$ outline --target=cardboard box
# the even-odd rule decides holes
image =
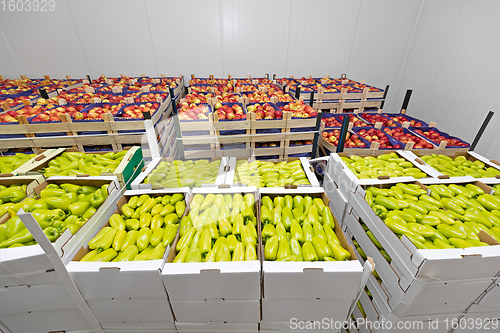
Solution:
[[[145,178],[151,174],[151,172],[155,170],[158,164],[162,161],[167,161],[172,162],[174,159],[171,157],[164,158],[156,157],[147,165],[147,168],[142,171],[134,180],[131,185],[131,189],[135,190],[144,189],[153,189],[152,185],[148,183],[144,183]],[[214,184],[202,184],[202,187],[214,187],[218,184],[223,184],[225,179],[225,173],[226,175],[225,169],[229,162],[229,158],[225,157],[221,157],[221,162],[216,180]]]
[[[351,302],[354,300],[359,289],[363,268],[357,259],[351,246],[349,247],[337,219],[335,219],[335,232],[342,246],[351,253],[351,261],[333,262],[318,261],[314,262],[290,262],[268,261],[263,260],[263,300],[295,300],[310,299],[333,300],[349,300],[347,308],[335,310],[346,316]],[[280,188],[264,188],[260,189],[261,198],[266,195],[273,199],[277,196],[292,195],[308,195],[314,198],[321,198],[327,207],[330,201],[321,187],[311,188],[284,189]],[[266,321],[274,321],[281,322],[281,320],[270,319]],[[264,248],[262,244],[261,251],[261,258]]]
[[[357,191],[351,196],[344,219],[343,230],[346,226],[352,229],[349,224],[359,223],[359,219],[363,220],[391,257],[394,265],[398,267],[409,282],[417,276],[424,278],[437,278],[443,280],[460,280],[493,278],[498,272],[500,265],[500,257],[496,247],[477,247],[460,249],[418,250],[405,235],[401,239],[388,228],[365,201],[365,192],[362,186],[359,186]],[[483,188],[486,192],[490,192],[491,188],[477,181],[471,182]],[[381,187],[391,187],[395,182],[385,180]],[[489,239],[482,239],[491,244],[497,243]],[[414,182],[423,188],[427,189],[421,182]],[[459,183],[464,184],[472,181],[468,180]],[[433,182],[437,180],[429,180],[425,182]]]
[[[477,313],[482,313],[495,311],[500,317],[500,279],[497,278],[486,290],[481,293],[479,297],[475,300],[473,304],[468,310],[468,312]]]
[[[167,326],[173,327],[173,317],[168,299],[165,297],[163,298],[127,299],[100,300],[90,301],[86,301],[90,309],[99,323],[141,322],[168,322]]]
[[[175,325],[178,332],[241,332],[255,332],[255,333],[259,332],[258,323],[233,323],[219,322],[197,323],[182,323],[176,322]]]
[[[12,332],[34,333],[47,332],[69,332],[88,331],[92,332],[92,327],[77,308],[71,308],[52,311],[36,311],[27,313],[12,315],[0,315],[0,321]]]
[[[33,285],[37,285],[57,282],[57,276],[52,273],[53,268],[45,253],[39,245],[32,245],[23,247],[0,249],[0,286],[10,286],[26,284]],[[108,219],[114,210],[112,206],[117,198],[119,192],[117,177],[52,177],[41,184],[34,188],[34,193],[38,195],[40,191],[50,184],[61,184],[69,182],[79,185],[91,185],[100,187],[105,184],[110,184],[108,188],[108,197],[91,218],[73,235],[68,231],[62,234],[53,244],[61,259],[65,263],[69,262],[76,252],[78,248],[89,232],[98,224],[101,219]],[[5,216],[0,220],[0,224],[6,222],[10,217]]]
[[[347,203],[348,197],[344,197],[344,196],[339,189],[338,184],[333,180],[329,174],[325,173],[324,177],[323,186],[324,190],[330,200],[330,204],[329,206],[337,220],[342,222],[344,217],[345,212],[347,207]]]
[[[320,186],[319,182],[314,172],[314,168],[310,164],[308,159],[304,157],[291,157],[286,160],[289,162],[299,159],[301,162],[302,167],[311,185],[297,185],[297,187],[316,187]],[[234,178],[235,174],[233,171],[232,173],[228,173],[228,175],[226,178],[226,184],[228,184],[240,187],[244,187],[247,185],[240,183],[234,183]],[[234,165],[236,165],[236,161]],[[234,166],[233,169],[234,172]]]
[[[12,185],[26,185],[25,194],[26,192],[26,198],[34,198],[34,189],[39,185],[45,181],[45,177],[41,176],[10,176],[6,177],[0,176],[0,185],[8,187]],[[2,217],[1,215],[0,218],[6,217],[9,213],[5,213]]]
[[[198,301],[179,301],[171,300],[172,308],[177,322],[185,323],[200,323],[215,322],[238,323],[258,323],[260,320],[260,300],[228,300],[220,299],[209,299]]]
[[[390,179],[394,182],[405,182],[414,180],[414,177],[395,177],[389,178],[381,175],[378,179],[360,179],[354,175],[354,174],[347,166],[344,162],[341,157],[347,157],[355,154],[340,153],[342,154],[332,153],[328,161],[327,172],[326,172],[336,184],[336,186],[344,197],[348,198],[357,185],[376,185],[383,184],[382,180]],[[405,152],[401,151],[395,151],[400,157],[405,159],[412,163],[414,167],[419,169],[423,172],[427,174],[430,178],[435,177],[440,174],[434,169],[430,167],[425,163],[421,164],[408,158]],[[365,157],[365,155],[360,155],[361,157]]]
[[[119,262],[80,262],[79,259],[89,252],[87,244],[104,226],[108,225],[108,218],[99,221],[88,235],[80,244],[79,251],[66,266],[69,273],[86,301],[100,301],[118,299],[151,299],[149,300],[168,298],[160,275],[171,247],[168,246],[162,259],[158,260]],[[183,193],[187,203],[190,199],[188,187],[179,189],[147,190],[136,190],[126,191],[122,197],[118,200],[111,214],[121,214],[120,207],[128,202],[129,198],[136,195],[148,194],[153,197],[176,193]],[[113,308],[113,312],[120,308]]]
[[[288,299],[286,300],[262,299],[262,322],[289,322],[291,318],[295,318],[300,321],[320,321],[324,318],[328,318],[337,321],[343,321],[347,318],[348,311],[352,303],[353,299]],[[293,291],[291,289],[289,293],[293,295]]]
[[[27,166],[31,164],[45,159],[49,159],[56,154],[58,154],[58,148],[51,148],[53,149],[48,149],[39,154],[37,154],[31,159],[24,164],[18,167],[17,169],[13,170],[11,174],[15,176],[18,175],[16,176],[22,175],[22,171],[24,170],[25,166]]]
[[[99,176],[116,176],[121,187],[125,187],[128,182],[137,174],[137,170],[141,169],[143,165],[143,156],[141,147],[135,146],[129,149],[126,155],[125,155],[116,169],[113,173],[104,173]],[[18,169],[18,175],[41,175],[41,170],[46,167],[50,161],[65,152],[81,152],[75,148],[59,148],[52,150],[48,150],[49,154],[45,158],[36,160],[35,158],[26,163]],[[105,154],[109,152],[92,152],[92,154]]]
[[[237,300],[242,301],[259,300],[261,295],[261,284],[260,280],[261,270],[259,244],[256,251],[259,260],[238,262],[186,263],[173,263],[177,251],[171,251],[169,255],[168,260],[163,269],[161,275],[171,301],[174,312],[177,317],[176,301],[202,301],[212,299]],[[251,192],[258,201],[257,189],[253,187],[244,187],[242,188],[195,188],[192,192],[192,197],[199,193],[205,195],[210,193],[219,194],[231,194],[240,193],[244,195]],[[258,213],[259,205],[257,200],[255,206],[255,212]],[[257,231],[260,236],[260,224],[257,222]],[[172,247],[175,248],[178,241],[178,236]],[[199,321],[200,322],[217,321],[212,319]],[[190,322],[178,318],[178,322]],[[244,323],[255,322],[253,321],[239,321]]]

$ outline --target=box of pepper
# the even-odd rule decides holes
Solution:
[[[323,189],[319,188],[299,189],[262,189],[260,203],[261,245],[261,250],[263,261],[263,279],[262,320],[266,322],[286,322],[288,318],[299,317],[305,320],[317,320],[326,316],[343,320],[347,315],[351,303],[355,299],[360,286],[363,269],[352,248],[348,244],[340,226],[329,208],[330,201]]]
[[[8,210],[8,214],[4,214],[0,219],[0,264],[8,270],[9,274],[1,274],[0,285],[24,284],[37,285],[44,274],[50,273],[52,267],[41,247],[37,245],[32,235],[17,216],[17,211],[21,209],[32,214],[48,238],[52,242],[63,262],[68,262],[85,236],[96,222],[109,210],[110,202],[116,199],[119,187],[117,177],[84,177],[80,178],[70,177],[52,177],[32,189],[32,193],[28,197],[12,206]]]

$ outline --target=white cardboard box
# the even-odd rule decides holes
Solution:
[[[289,318],[286,322],[261,322],[260,327],[260,333],[283,332],[323,332],[336,333],[340,330],[333,329],[329,329],[331,326],[329,322],[324,324],[320,321],[315,323],[311,321],[292,321],[291,323]],[[349,332],[357,332],[359,331],[350,329]],[[330,316],[325,319],[329,320]]]
[[[348,197],[346,198],[341,192],[337,184],[331,177],[329,174],[325,173],[323,183],[323,187],[326,193],[330,200],[330,207],[333,213],[337,220],[343,222],[344,214],[346,210]]]
[[[260,319],[260,300],[247,300],[243,301],[239,300],[209,299],[200,301],[179,301],[171,300],[172,306],[176,321],[184,323],[199,323],[216,322],[239,323],[259,323]]]
[[[417,276],[424,278],[436,278],[450,280],[459,279],[482,279],[495,276],[500,266],[500,254],[495,246],[485,247],[476,247],[464,249],[419,250],[404,235],[401,240],[387,227],[366,202],[364,198],[365,190],[361,186],[352,194],[344,219],[344,230],[347,223],[357,221],[361,218],[390,255],[393,261],[393,266],[397,265],[403,275],[410,281]],[[384,185],[388,187],[394,184],[389,181],[384,181]],[[464,183],[472,181],[468,178]],[[429,180],[425,182],[433,182],[436,180]]]
[[[81,313],[77,308],[72,308],[70,309],[64,309],[53,311],[36,311],[27,313],[12,315],[0,315],[0,321],[12,332],[32,333],[49,332],[63,332],[86,331],[92,331],[92,328]]]
[[[152,185],[148,183],[143,183],[145,179],[156,167],[162,160],[173,160],[170,158],[164,159],[160,157],[156,157],[147,165],[146,169],[139,174],[136,179],[132,182],[131,187],[132,190],[137,190],[152,189]],[[208,187],[213,187],[217,184],[221,184],[224,182],[226,173],[225,169],[229,162],[229,157],[222,157],[217,178],[214,184],[203,184],[203,187],[207,186]]]
[[[324,318],[330,318],[336,321],[343,321],[347,318],[348,311],[352,303],[353,299],[288,299],[286,300],[262,299],[262,322],[289,322],[291,318],[295,318],[301,321],[320,321]],[[291,297],[294,291],[290,290]]]
[[[176,314],[176,307],[173,301],[201,301],[207,299],[246,300],[259,300],[261,293],[261,265],[259,260],[252,261],[234,262],[192,263],[171,263],[176,255],[175,251],[171,251],[167,263],[164,265],[161,276]],[[255,187],[244,187],[240,188],[195,188],[192,192],[193,197],[198,193],[205,194],[212,193],[219,194],[250,193],[254,194],[256,200],[258,200],[258,196]],[[259,206],[257,201],[256,201],[255,212],[258,212]],[[212,318],[201,322],[215,321]],[[172,248],[175,248],[177,240],[175,240]],[[176,318],[180,322],[189,322]],[[257,255],[260,256],[260,254],[257,247]]]
[[[0,249],[0,286],[9,286],[25,284],[34,285],[52,283],[57,283],[57,276],[51,273],[53,268],[43,250],[39,245],[32,245],[30,246],[4,249]],[[68,262],[76,252],[78,248],[87,235],[98,223],[100,219],[109,218],[114,210],[112,207],[120,192],[117,179],[115,176],[101,177],[52,177],[34,189],[36,194],[42,189],[50,183],[61,184],[67,182],[69,178],[74,184],[100,186],[109,182],[108,193],[108,197],[91,218],[73,235],[68,231],[64,233],[59,238],[53,245],[64,263]]]
[[[338,299],[353,301],[360,287],[361,277],[364,270],[351,248],[349,248],[339,223],[335,218],[335,232],[344,248],[350,250],[352,260],[339,262],[326,262],[322,261],[314,262],[291,262],[263,261],[263,300],[286,300],[291,298],[295,300],[302,299],[340,300]],[[260,192],[261,196],[268,195],[273,200],[275,196],[292,195],[309,195],[314,198],[321,198],[325,204],[329,206],[329,199],[321,187],[289,189],[280,188],[262,188]],[[349,304],[343,313],[347,315]],[[275,321],[280,322],[281,320],[270,319],[266,321]]]
[[[173,326],[173,317],[168,299],[166,298],[130,299],[119,299],[107,300],[87,301],[87,303],[92,312],[99,323],[139,322],[170,322]]]
[[[247,333],[253,332],[257,333],[259,330],[258,323],[233,323],[219,322],[197,323],[182,323],[176,322],[175,325],[178,332],[239,332],[243,332]]]
[[[120,262],[89,262],[71,261],[65,266],[86,301],[121,299],[147,299],[166,298],[167,295],[160,275],[171,247],[167,247],[163,258],[158,260]],[[114,206],[112,214],[124,204],[128,202],[128,198],[137,195],[148,194],[152,196],[162,196],[167,194],[180,193],[184,194],[187,203],[189,200],[189,188],[181,188],[179,189],[147,190],[134,190],[126,191]],[[88,251],[87,246],[88,242],[107,224],[109,217],[106,219],[101,219],[92,230],[80,245],[80,250],[72,260],[79,259]]]
[[[349,197],[351,192],[355,190],[356,186],[361,185],[377,185],[383,183],[380,179],[359,179],[354,174],[347,166],[341,158],[341,155],[332,152],[328,161],[327,172],[326,172],[336,184],[341,193],[345,197]],[[405,159],[412,163],[417,168],[428,175],[431,178],[437,176],[439,173],[434,169],[425,164],[418,163],[409,159],[404,151],[395,151],[400,157]],[[394,177],[388,179],[394,182],[405,182],[414,180],[414,177]],[[342,156],[347,156],[347,154],[343,154]]]

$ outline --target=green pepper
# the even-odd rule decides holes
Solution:
[[[145,250],[148,247],[150,238],[152,234],[152,233],[151,229],[147,228],[143,228],[139,230],[137,236],[137,240],[136,244],[141,251]]]
[[[45,200],[48,205],[50,209],[61,209],[68,212],[69,206],[73,204],[72,203],[70,199],[65,197],[60,196],[62,197],[47,197]]]
[[[141,215],[147,213],[149,213],[151,210],[156,204],[156,200],[152,198],[148,198],[145,203],[140,207],[140,211]]]
[[[41,190],[40,195],[42,198],[53,197],[59,197],[67,193],[66,192],[66,191],[61,189],[57,189],[51,188],[53,189],[45,189]]]
[[[9,188],[0,192],[0,200],[3,202],[8,202],[17,203],[23,200],[26,196],[25,190],[23,190],[15,188]]]
[[[451,238],[459,238],[465,240],[468,236],[463,232],[461,230],[457,229],[445,224],[440,224],[435,228],[443,235],[449,240]]]
[[[229,235],[227,238],[226,242],[226,246],[227,246],[231,254],[232,253],[233,253],[235,249],[238,242],[238,241],[234,235]]]
[[[241,231],[243,226],[243,218],[240,212],[235,216],[234,220],[232,233],[236,236],[241,235]]]
[[[175,237],[180,226],[172,224],[166,226],[165,229],[162,240],[162,243],[164,247],[171,244]]]
[[[101,189],[101,194],[104,200],[106,200],[108,196],[108,190],[109,184],[104,184],[103,186],[102,184],[100,191]]]
[[[269,223],[273,223],[272,216],[272,215],[269,209],[264,205],[262,205],[261,210],[261,223],[264,223],[262,224],[266,225]]]
[[[225,245],[227,244],[221,244],[216,254],[216,261],[218,262],[231,261],[231,255],[227,246]]]
[[[332,253],[333,254],[331,249],[325,241],[325,240],[319,237],[315,236],[314,235],[312,245],[313,243],[314,248],[319,260],[323,260],[326,256],[332,257]]]
[[[196,228],[192,227],[180,238],[180,239],[177,244],[176,249],[178,251],[182,251],[183,249],[187,247],[189,248],[189,246],[197,230]]]
[[[374,202],[376,205],[380,205],[383,206],[388,209],[394,210],[398,210],[399,208],[398,202],[393,198],[389,197],[386,197],[381,195],[377,195]]]
[[[67,192],[75,193],[80,193],[81,187],[82,186],[71,184],[62,184],[61,183],[60,188],[66,191]]]
[[[251,220],[255,217],[253,211],[251,207],[247,207],[241,211],[241,215],[242,215],[245,222],[245,223]]]
[[[295,239],[302,244],[304,241],[305,240],[304,237],[302,229],[299,224],[294,218],[292,221],[292,222],[290,234],[291,234],[291,237]]]
[[[59,230],[53,227],[48,227],[43,230],[45,235],[46,235],[50,242],[52,242],[56,241],[59,236]]]
[[[270,198],[269,196],[265,196],[261,198],[262,204],[262,205],[266,207],[269,210],[267,211],[272,211],[274,208],[273,202]]]
[[[167,219],[168,216],[164,218],[160,215],[159,214],[152,216],[151,220],[150,225],[151,230],[153,231],[157,229],[162,227],[165,222],[163,221],[165,220],[170,221],[173,219],[171,218]],[[175,217],[177,219],[177,215],[175,214],[173,214]],[[173,223],[167,223],[170,224],[175,224]],[[176,220],[175,220],[176,223],[178,221]]]
[[[484,225],[488,228],[492,228],[493,226],[491,222],[482,214],[478,212],[475,212],[471,210],[467,210],[464,216],[469,219],[469,220],[474,222],[483,224]]]
[[[290,212],[293,208],[293,199],[291,195],[285,195],[284,198],[284,205],[283,209],[285,208],[289,208],[290,210]]]
[[[29,230],[25,228],[20,231],[16,234],[10,237],[6,240],[0,243],[0,248],[5,248],[9,247],[14,244],[18,243],[23,244],[31,241],[34,239]]]
[[[252,244],[254,247],[256,244],[257,243],[255,238],[248,227],[247,226],[243,226],[241,232],[241,237],[242,241],[245,246],[245,248],[248,244]]]
[[[276,235],[276,231],[275,227],[271,224],[266,224],[263,229],[262,232],[262,239],[264,243],[266,243],[268,239]]]
[[[286,239],[286,230],[282,223],[279,223],[276,227],[276,235],[278,239],[278,241],[280,241],[284,239]]]
[[[0,224],[0,243],[8,239],[7,234],[7,227],[5,223],[4,224]]]
[[[418,213],[423,215],[427,215],[429,211],[418,202],[410,201],[408,201],[409,205],[409,208],[418,212]]]
[[[278,251],[279,243],[278,237],[276,236],[272,236],[265,244],[264,252],[265,260],[269,260],[272,261],[276,260]]]
[[[421,195],[419,198],[419,202],[422,203],[422,202],[426,202],[435,206],[438,208],[442,208],[443,206],[441,202],[427,195]]]
[[[316,261],[318,260],[318,256],[312,243],[308,241],[306,241],[302,246],[302,250],[303,260],[306,261]]]
[[[383,247],[370,230],[366,232],[367,235],[374,244],[379,250],[383,250],[384,249]]]
[[[173,259],[173,263],[183,263],[186,257],[188,252],[189,252],[189,247],[185,247],[179,252],[177,254],[174,260]]]
[[[137,207],[141,207],[149,198],[150,200],[150,196],[146,194],[142,195],[138,198],[138,199],[136,203]]]
[[[467,240],[453,237],[448,239],[451,245],[452,245],[457,248],[463,248],[474,247],[474,245]]]
[[[112,248],[117,252],[121,250],[127,235],[127,232],[124,230],[119,230],[117,231],[112,243]]]
[[[395,219],[395,216],[388,216],[384,222],[393,232],[399,235],[410,233],[408,234],[412,233],[406,228],[405,223],[402,223]]]
[[[91,186],[85,185],[81,187],[79,191],[79,194],[83,194],[87,195],[92,193],[98,190],[100,188],[93,186]]]
[[[245,261],[245,247],[242,242],[238,242],[235,247],[232,259],[232,261]],[[252,247],[250,244],[249,247]]]
[[[257,256],[256,252],[255,247],[250,244],[246,247],[245,252],[245,261],[250,261],[257,260]]]
[[[485,193],[484,192],[484,191],[479,187],[473,184],[466,184],[465,186],[465,190],[466,189],[470,192],[472,196],[479,196]]]
[[[69,205],[68,208],[72,215],[81,216],[86,212],[90,205],[90,203],[88,202],[77,202]]]
[[[93,261],[100,262],[109,262],[119,255],[118,254],[113,248],[109,248],[105,250],[97,254],[98,255],[93,258]]]
[[[84,262],[87,261],[94,261],[94,258],[98,255],[97,250],[92,250],[83,256],[83,257],[79,260]]]
[[[127,232],[127,234],[121,248],[121,251],[124,251],[128,248],[136,245],[137,235],[138,235],[138,231],[134,230],[130,230],[132,231]]]
[[[282,208],[280,209],[283,209],[285,205],[284,202],[284,197],[276,196],[278,197],[275,197],[273,201],[274,205],[275,208],[279,206],[280,207]]]
[[[373,209],[375,213],[380,219],[385,220],[386,217],[388,212],[386,207],[385,207],[381,205],[373,205],[372,208]]]
[[[500,210],[500,199],[492,195],[488,194],[482,194],[476,199],[478,203],[482,205],[485,208],[490,211],[495,210]]]
[[[212,248],[213,252],[214,251],[216,255],[218,251],[222,244],[226,244],[227,241],[225,237],[221,237],[218,239],[217,240]]]
[[[286,238],[283,240],[279,241],[277,256],[277,260],[280,260],[287,257],[291,255],[291,252],[289,244]]]
[[[339,261],[343,261],[350,260],[351,256],[349,252],[346,250],[339,244],[332,242],[328,242],[328,245],[331,250],[332,256],[335,260]]]
[[[313,229],[312,225],[308,222],[307,221],[303,224],[302,228],[305,241],[307,241],[312,242],[313,234]]]
[[[274,209],[273,208],[273,213],[272,222],[275,226],[282,221],[282,209],[281,205],[276,205]]]
[[[486,211],[482,211],[481,213],[486,219],[490,221],[493,226],[500,227],[500,217],[498,217],[494,214],[490,212]]]
[[[335,221],[332,213],[328,207],[326,206],[325,206],[322,211],[323,226],[327,225],[331,227],[333,230],[335,227]]]
[[[327,238],[322,225],[318,222],[314,222],[313,225],[313,235],[314,233],[313,239],[314,237],[315,236],[321,238],[322,240],[326,242],[327,240]]]
[[[295,238],[291,238],[289,244],[290,250],[291,255],[294,255],[295,256],[297,261],[303,261],[302,252],[301,247],[299,243]]]
[[[170,204],[174,205],[179,201],[184,200],[184,196],[183,194],[175,193],[177,194],[173,194],[170,200]]]
[[[140,216],[139,224],[141,229],[143,228],[147,228],[150,226],[151,220],[152,219],[151,214],[147,213],[142,213]]]
[[[5,223],[6,225],[6,234],[8,238],[9,239],[16,235],[21,231],[26,228],[19,217],[17,216],[13,216]]]
[[[219,237],[219,233],[215,223],[209,223],[204,226],[205,229],[209,231],[212,239],[217,240]]]
[[[117,259],[118,262],[127,261],[131,261],[139,254],[139,250],[137,246],[133,244],[124,249],[122,247],[122,250],[118,256]]]
[[[123,215],[124,215],[128,218],[129,218],[134,214],[134,210],[127,204],[125,204],[121,206],[120,209]]]
[[[115,214],[114,214],[110,217],[109,222],[110,226],[115,229],[120,230],[125,230],[126,226],[124,221],[121,215]]]
[[[373,193],[370,191],[366,191],[365,198],[366,202],[368,203],[370,207],[373,206]]]
[[[90,250],[97,249],[98,246],[103,237],[107,234],[108,230],[109,231],[113,229],[110,227],[103,227],[99,232],[89,243],[88,245]]]
[[[98,248],[96,248],[99,253],[110,248],[117,232],[119,230],[112,228],[106,232],[98,242],[97,247]]]

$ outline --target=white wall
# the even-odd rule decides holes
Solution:
[[[487,112],[499,105],[500,69],[497,63],[500,58],[500,26],[496,23],[500,13],[500,2],[495,0],[443,0],[439,1],[413,0],[256,0],[252,1],[232,0],[144,0],[56,0],[56,11],[42,13],[0,11],[0,74],[12,79],[24,75],[38,77],[48,74],[54,77],[69,75],[75,77],[126,74],[130,75],[193,74],[202,77],[212,74],[218,77],[275,74],[282,76],[322,76],[326,74],[338,77],[341,73],[380,87],[391,85],[385,109],[389,112],[398,112],[406,89],[414,89],[408,113],[438,123],[438,127],[471,142]],[[500,141],[500,115],[495,115],[478,147],[478,152],[500,160],[500,151],[495,147]]]

